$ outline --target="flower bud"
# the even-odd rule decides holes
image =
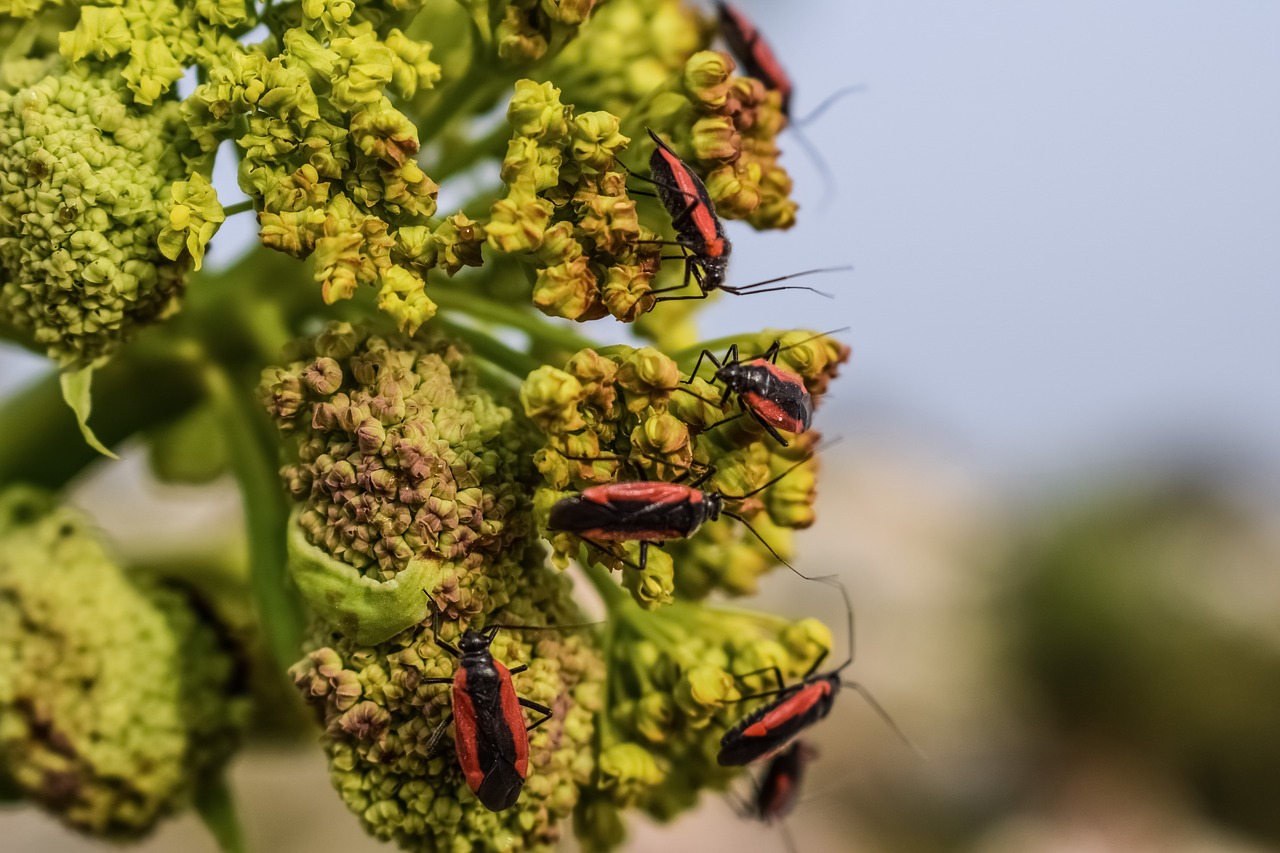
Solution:
[[[610,796],[614,802],[624,805],[631,805],[648,788],[657,786],[665,776],[648,751],[638,744],[620,743],[606,748],[601,752],[598,767],[598,786]]]
[[[706,107],[716,108],[725,104],[729,92],[731,76],[736,64],[726,55],[716,51],[702,51],[693,55],[685,65],[683,73],[684,87],[691,98]]]
[[[577,405],[584,396],[583,387],[575,377],[565,372],[545,365],[531,373],[521,387],[521,400],[525,414],[543,429],[552,432],[570,432],[580,429],[585,425],[577,409]]]
[[[634,351],[624,360],[618,375],[618,384],[628,392],[627,407],[633,412],[638,412],[651,404],[653,400],[666,400],[679,383],[679,370],[675,362],[654,348],[645,347]]]

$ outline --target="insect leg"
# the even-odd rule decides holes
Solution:
[[[644,560],[646,556],[645,543],[641,544],[641,563],[638,565],[632,562],[624,556],[620,556],[606,546],[578,534],[574,534],[587,545],[600,551],[612,559],[617,561],[630,568],[641,570],[644,568]]]
[[[738,419],[744,416],[745,412],[739,412],[737,413],[707,426],[701,431],[705,432]]]
[[[764,421],[758,413],[753,410],[747,409],[754,420],[774,439],[783,447],[789,446],[789,442],[780,434],[776,428]]]
[[[683,380],[687,384],[692,383],[697,374],[704,359],[708,360],[718,369],[722,366],[722,362],[718,360],[712,352],[704,348],[699,356],[697,361],[687,380]]]
[[[454,715],[451,711],[436,728],[427,744],[427,755],[432,756],[435,754],[440,741],[453,719]]]
[[[532,731],[553,717],[553,709],[525,698],[518,698],[519,704],[524,707],[544,715],[526,727],[526,731]]]
[[[773,675],[777,688],[777,693],[785,688],[785,682],[780,669],[777,665],[773,665],[744,673],[732,675],[735,680],[742,680],[763,673],[769,673]]]
[[[528,670],[529,666],[528,664],[522,664],[518,666],[508,670],[509,675],[514,675],[519,674]]]

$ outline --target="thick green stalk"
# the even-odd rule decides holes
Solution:
[[[589,559],[578,561],[583,573],[602,599],[610,616],[614,617],[619,615],[626,608],[635,606],[629,595],[614,581],[609,571]]]
[[[541,366],[540,362],[523,353],[513,350],[487,334],[472,327],[458,323],[446,317],[438,317],[438,321],[446,328],[451,335],[464,341],[480,356],[520,380]]]
[[[221,419],[231,452],[232,466],[241,493],[249,547],[250,587],[262,632],[277,664],[283,669],[297,658],[306,626],[306,616],[301,602],[288,577],[286,539],[289,505],[278,477],[271,426],[250,391],[242,390],[236,379],[220,369],[211,367],[206,372],[206,384]]]
[[[599,344],[568,329],[542,320],[531,312],[506,306],[456,288],[446,287],[433,287],[430,292],[432,299],[443,308],[466,314],[475,319],[509,327],[524,332],[534,339],[548,345],[569,350],[579,350],[589,348],[599,348]]]
[[[57,372],[53,372],[4,401],[0,411],[0,484],[23,482],[59,489],[90,464],[103,458],[83,440],[74,415],[64,401]],[[94,405],[91,423],[98,437],[106,446],[115,446],[136,433],[172,420],[194,406],[200,400],[201,388],[188,361],[164,356],[160,350],[143,355],[137,346],[94,372]]]

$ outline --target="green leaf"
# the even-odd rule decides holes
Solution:
[[[91,390],[93,367],[88,367],[77,371],[61,373],[60,380],[63,398],[75,415],[81,434],[88,445],[103,455],[118,460],[118,456],[101,443],[87,423],[92,407]]]
[[[223,853],[245,853],[246,848],[240,822],[232,795],[224,774],[219,773],[215,779],[201,785],[196,794],[195,806],[198,813]]]
[[[424,591],[438,585],[443,566],[442,560],[413,559],[393,580],[379,581],[362,575],[355,567],[334,558],[309,542],[298,521],[301,509],[294,509],[288,525],[288,548],[290,573],[309,608],[344,634],[365,645],[376,645],[421,622],[430,615],[430,600]]]

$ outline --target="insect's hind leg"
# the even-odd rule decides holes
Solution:
[[[526,731],[532,731],[550,719],[554,716],[552,709],[528,699],[520,697],[518,701],[520,705],[543,715],[531,724],[526,727]]]

